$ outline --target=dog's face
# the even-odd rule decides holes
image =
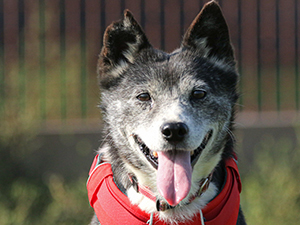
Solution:
[[[123,20],[112,24],[108,27],[104,36],[104,45],[100,55],[98,68],[99,78],[102,94],[102,105],[108,134],[111,138],[110,142],[114,147],[109,154],[111,158],[117,157],[121,159],[121,167],[128,173],[133,173],[141,183],[151,188],[158,197],[165,200],[172,206],[179,205],[196,192],[199,181],[210,174],[221,158],[224,146],[230,135],[231,123],[234,105],[237,99],[236,86],[238,77],[236,72],[233,51],[230,43],[227,26],[219,7],[215,2],[208,3],[187,30],[180,48],[170,54],[155,49],[151,46],[142,30],[129,11],[126,12]]]

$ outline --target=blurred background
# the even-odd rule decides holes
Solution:
[[[96,69],[97,58],[101,48],[104,29],[113,21],[121,18],[125,8],[130,9],[145,31],[152,45],[169,52],[177,48],[185,31],[206,1],[201,0],[52,0],[0,0],[0,225],[39,224],[88,224],[93,212],[89,205],[85,185],[91,163],[97,149],[101,142],[101,114],[97,108],[99,101],[99,91],[97,86]],[[238,113],[236,124],[237,151],[239,158],[239,166],[243,181],[242,204],[249,224],[299,224],[300,216],[300,130],[299,123],[300,93],[299,68],[300,2],[296,0],[219,0],[228,23],[241,77],[239,87],[241,95],[237,109]]]

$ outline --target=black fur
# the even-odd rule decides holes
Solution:
[[[183,39],[182,46],[195,49],[199,46],[199,41],[206,39],[207,43],[206,44],[211,50],[208,57],[216,57],[225,60],[234,67],[234,55],[232,47],[230,43],[229,34],[226,22],[223,16],[219,6],[215,3],[210,3],[212,4],[207,4],[194,20],[188,29]]]
[[[149,165],[125,151],[119,151],[123,149],[131,149],[127,139],[133,133],[127,134],[128,127],[136,127],[144,120],[147,128],[146,121],[155,121],[159,112],[159,108],[153,106],[152,98],[148,101],[137,101],[136,96],[142,92],[150,92],[152,86],[151,81],[155,80],[157,88],[151,94],[157,105],[162,106],[168,104],[168,98],[159,93],[166,93],[171,95],[172,89],[182,83],[190,81],[194,85],[194,81],[201,80],[205,85],[201,87],[214,97],[210,99],[205,99],[200,102],[181,95],[183,103],[191,105],[192,114],[201,114],[201,118],[195,118],[200,125],[202,120],[220,121],[224,124],[228,123],[228,131],[221,130],[216,139],[210,154],[214,155],[221,152],[222,158],[216,167],[212,181],[220,192],[224,184],[226,175],[224,164],[225,160],[232,156],[235,142],[232,136],[235,104],[238,98],[238,94],[236,88],[238,80],[238,75],[236,70],[233,49],[231,45],[227,25],[220,8],[216,2],[207,3],[188,29],[182,41],[181,48],[170,54],[153,48],[142,30],[129,11],[125,11],[124,19],[109,25],[104,35],[103,46],[98,63],[98,75],[102,98],[101,108],[104,114],[105,130],[105,140],[103,145],[110,150],[105,150],[105,158],[111,163],[115,182],[121,191],[126,193],[131,186],[127,173],[126,162],[134,168],[143,171],[149,171]],[[243,214],[240,208],[237,225],[246,225]],[[100,223],[95,215],[91,223],[95,225]],[[121,102],[125,102],[121,107],[116,106]]]

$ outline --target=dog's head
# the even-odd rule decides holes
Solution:
[[[123,173],[133,173],[141,183],[151,188],[158,196],[174,206],[197,191],[197,185],[202,178],[208,176],[221,159],[227,144],[232,141],[230,132],[234,108],[237,99],[236,86],[238,78],[235,67],[234,53],[230,42],[228,29],[218,4],[213,1],[207,4],[192,23],[185,34],[180,48],[169,54],[153,48],[142,30],[129,11],[125,12],[124,19],[109,26],[104,35],[103,45],[98,64],[99,81],[102,95],[102,105],[110,149],[109,156],[113,161],[116,156],[120,159],[113,167],[122,167]]]

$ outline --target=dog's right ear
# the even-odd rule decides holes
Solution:
[[[103,41],[103,46],[99,57],[98,66],[97,70],[98,70],[99,79],[101,87],[109,87],[115,79],[118,79],[127,68],[129,64],[133,64],[138,53],[142,50],[146,48],[150,48],[151,46],[147,38],[142,29],[133,16],[129,10],[125,10],[124,17],[121,21],[115,22],[108,26],[104,34]]]

